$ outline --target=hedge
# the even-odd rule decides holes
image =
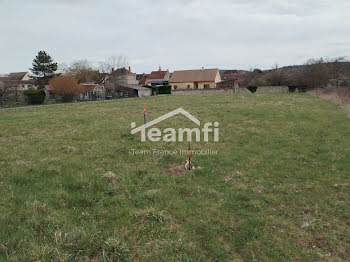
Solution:
[[[27,103],[30,105],[35,105],[42,104],[44,102],[46,95],[45,91],[41,90],[28,90],[24,91],[24,94],[27,98]]]
[[[155,94],[171,94],[171,86],[169,85],[164,85],[162,86],[153,86],[151,87]]]

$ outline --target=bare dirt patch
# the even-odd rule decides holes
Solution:
[[[77,149],[75,147],[71,146],[63,146],[62,148],[61,146],[61,151],[68,154],[69,153],[73,153],[77,151]]]
[[[102,175],[105,180],[110,183],[119,183],[119,180],[115,173],[114,173],[110,171],[111,172],[108,172]]]
[[[265,188],[261,186],[260,187],[254,188],[253,191],[255,194],[263,194],[265,192]]]
[[[163,172],[161,172],[165,175],[172,176],[180,176],[184,174],[186,172],[185,167],[183,163],[173,163],[169,165],[168,165],[163,168]]]

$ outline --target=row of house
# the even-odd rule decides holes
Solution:
[[[129,66],[129,70],[122,68],[116,70],[112,70],[111,74],[106,78],[106,82],[108,85],[108,81],[116,83],[117,87],[116,89],[118,97],[139,97],[152,95],[152,89],[148,87],[164,85],[170,85],[172,90],[193,89],[208,89],[217,88],[219,83],[222,83],[219,69],[204,69],[204,68],[196,70],[178,70],[171,73],[167,70],[161,70],[160,66],[158,71],[153,71],[149,74],[138,74],[132,73]]]
[[[170,85],[172,90],[191,89],[206,89],[217,88],[218,83],[222,82],[219,69],[204,69],[204,68],[196,70],[178,70],[171,73],[167,70],[161,70],[161,68],[157,71],[153,71],[149,74],[140,74],[138,75],[131,72],[130,67],[128,72],[126,69],[119,69],[110,73],[119,75],[118,82],[118,91],[128,94],[128,97],[133,96],[148,96],[152,94],[152,91],[149,87],[165,85]]]
[[[76,96],[76,100],[102,100],[111,98],[128,97],[138,97],[149,96],[153,94],[152,87],[162,85],[170,85],[172,90],[197,89],[207,89],[229,87],[233,87],[244,74],[234,70],[229,70],[221,72],[217,69],[178,70],[171,73],[167,70],[162,70],[159,66],[159,70],[153,71],[149,74],[138,74],[131,72],[131,68],[127,68],[112,69],[111,73],[106,75],[104,81],[100,83],[92,82],[86,82],[80,83],[81,89],[81,93]],[[26,90],[37,88],[34,83],[33,79],[28,72],[19,72],[17,73],[12,73],[4,77],[0,77],[0,81],[2,81],[16,93],[21,94]],[[45,85],[45,90],[47,94],[47,99],[57,99],[59,97],[49,85]],[[110,94],[107,95],[107,86],[111,83],[115,83],[115,97],[110,97]]]
[[[172,90],[197,89],[227,88],[231,88],[237,85],[239,80],[240,80],[247,76],[248,72],[241,72],[237,70],[228,70],[220,71],[218,68],[210,69],[184,70],[178,70],[171,73],[167,70],[168,71],[162,71],[160,67],[158,71],[154,71],[149,74],[136,75],[137,79],[139,85],[147,86],[168,85],[172,86]]]
[[[28,72],[18,72],[14,73],[10,73],[9,75],[0,77],[0,81],[4,83],[6,87],[10,88],[14,90],[21,91],[29,90],[30,89],[35,88],[34,82],[32,78]]]
[[[34,80],[28,72],[14,72],[16,73],[11,73],[5,76],[0,77],[0,82],[4,83],[4,86],[9,92],[16,101],[23,99],[23,95],[24,91],[37,89]],[[101,85],[96,83],[90,82],[85,83],[81,83],[82,91],[78,96],[78,100],[102,100],[106,98],[105,93],[105,88]],[[47,94],[47,99],[55,99],[56,97],[52,89],[49,85],[45,85],[45,90]]]
[[[160,66],[158,71],[153,71],[149,74],[147,74],[137,75],[139,85],[153,86],[162,85],[168,85],[171,75],[169,71],[168,70],[164,71],[161,70],[161,68]]]
[[[15,73],[11,73],[8,75],[4,76],[0,76],[0,94],[1,98],[0,102],[7,101],[16,102],[23,101],[24,99],[24,94],[23,96],[24,91],[32,89],[36,89],[36,87],[34,82],[32,78],[28,72],[17,72]]]

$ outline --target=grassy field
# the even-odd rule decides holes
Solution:
[[[350,261],[350,121],[345,112],[331,103],[306,94],[270,94],[226,95],[179,96],[157,97],[107,102],[28,108],[0,111],[0,261]],[[220,125],[220,142],[193,143],[191,148],[219,150],[215,156],[199,155],[193,157],[194,171],[188,172],[182,169],[187,156],[181,155],[132,155],[132,149],[158,149],[179,150],[188,148],[186,143],[140,142],[139,135],[130,135],[130,122],[136,122],[138,126],[143,123],[143,104],[147,106],[149,121],[181,106],[204,123],[218,121]],[[158,127],[193,127],[185,117],[177,116],[161,123]]]

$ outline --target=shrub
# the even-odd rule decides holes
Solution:
[[[162,85],[164,86],[159,86],[158,89],[158,94],[171,94],[171,86],[169,85]]]
[[[350,88],[331,88],[327,89],[323,88],[320,88],[310,91],[311,95],[312,94],[326,99],[331,101],[336,104],[341,105],[350,105]]]
[[[171,94],[171,86],[169,85],[165,85],[161,86],[153,86],[151,87],[154,93],[154,94],[158,95],[159,94]]]
[[[42,104],[44,102],[46,95],[45,91],[41,90],[28,90],[24,91],[24,94],[27,98],[27,103],[30,105],[35,105]]]
[[[62,95],[61,100],[63,103],[67,103],[72,102],[74,101],[75,95],[73,94],[64,94],[66,95]]]
[[[57,76],[52,79],[51,79],[49,83],[52,89],[53,93],[62,96],[62,101],[65,102],[72,102],[76,96],[77,96],[83,93],[83,87],[78,84],[74,76],[70,76],[69,75],[65,76]]]
[[[151,88],[153,92],[154,95],[158,95],[159,93],[159,86],[151,86]],[[148,87],[150,86],[145,86]]]

